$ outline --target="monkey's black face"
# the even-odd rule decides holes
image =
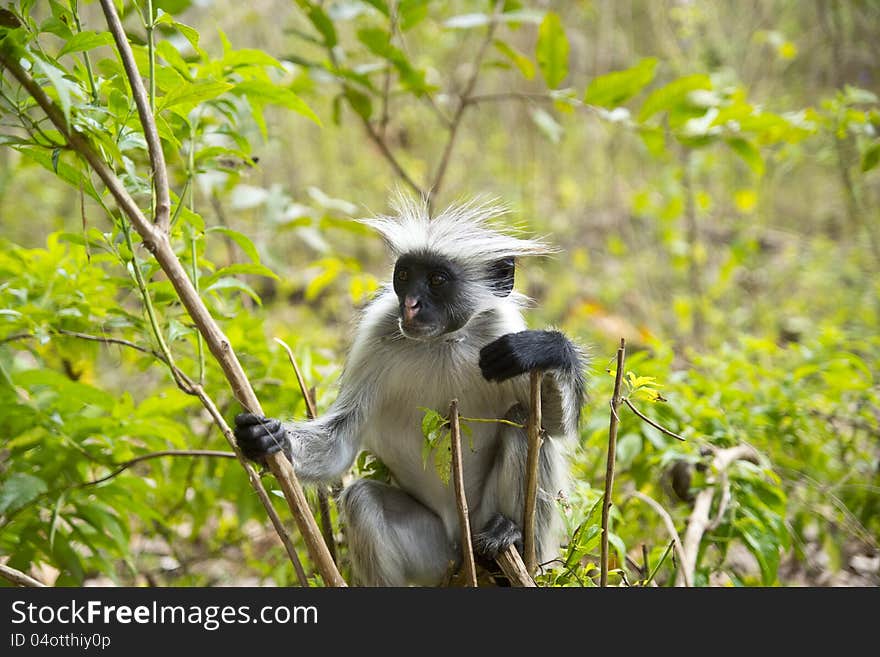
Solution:
[[[462,328],[473,314],[473,307],[465,301],[463,271],[453,262],[441,257],[409,254],[400,257],[395,265],[393,286],[399,302],[399,320],[402,333],[407,337],[415,339],[428,339],[435,338]]]

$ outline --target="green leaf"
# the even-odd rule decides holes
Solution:
[[[371,6],[376,9],[386,17],[390,15],[389,9],[386,0],[361,0],[366,4]]]
[[[764,161],[759,151],[755,145],[749,141],[741,138],[733,138],[726,140],[728,145],[748,166],[753,172],[759,176],[764,173]]]
[[[639,120],[644,121],[661,111],[668,110],[684,100],[691,91],[702,89],[711,89],[711,81],[708,75],[702,74],[696,74],[677,79],[653,91],[645,101],[639,113]]]
[[[451,433],[447,428],[441,432],[434,449],[434,466],[437,473],[444,485],[448,485],[450,480],[452,456],[451,453]]]
[[[365,120],[369,120],[372,115],[372,102],[369,96],[348,86],[343,90],[343,94],[352,109]]]
[[[58,59],[66,54],[91,50],[98,47],[105,46],[112,46],[114,42],[113,36],[108,32],[83,31],[74,35],[72,38],[67,41],[58,54]]]
[[[204,292],[209,292],[221,290],[227,290],[231,289],[240,291],[251,297],[258,305],[262,305],[261,299],[256,291],[246,283],[236,278],[226,277],[218,280],[204,289]]]
[[[880,163],[880,140],[870,145],[866,150],[862,158],[861,168],[863,172],[869,171],[875,167]]]
[[[156,53],[163,59],[178,73],[186,80],[192,81],[192,76],[187,63],[175,47],[170,41],[163,40],[156,44]]]
[[[226,227],[218,226],[214,226],[207,229],[205,233],[218,233],[226,236],[234,241],[248,257],[253,262],[259,264],[260,260],[259,254],[253,242],[245,235],[239,232]]]
[[[497,39],[494,42],[495,47],[513,63],[527,80],[533,79],[535,74],[535,67],[532,61],[526,56],[521,53],[505,42]]]
[[[233,88],[233,85],[227,82],[206,80],[198,80],[194,82],[185,82],[177,86],[160,98],[157,107],[157,112],[176,105],[183,105],[190,109],[203,102],[217,97]]]
[[[311,4],[308,8],[306,13],[309,20],[312,24],[322,36],[324,41],[324,45],[328,48],[332,48],[336,46],[338,42],[337,35],[333,23],[321,7],[316,4]]]
[[[635,96],[654,80],[658,60],[654,58],[646,58],[627,70],[613,72],[593,79],[588,86],[584,99],[585,103],[611,108],[618,106]]]
[[[59,104],[68,124],[70,123],[70,115],[72,102],[71,97],[72,94],[82,98],[81,90],[78,85],[65,78],[65,72],[42,59],[36,58],[34,62],[35,67],[43,73],[51,83],[57,94]]]
[[[222,277],[243,274],[257,275],[280,280],[278,276],[270,269],[262,264],[244,263],[237,263],[224,267],[213,273],[201,279],[201,284],[207,288]]]
[[[618,462],[618,466],[622,469],[626,469],[630,467],[635,459],[643,450],[642,439],[640,435],[633,433],[628,433],[620,438],[617,443],[616,457]]]
[[[318,125],[322,125],[320,119],[302,99],[291,90],[263,80],[248,80],[235,85],[233,93],[245,95],[254,105],[275,104],[290,109],[311,120]]]
[[[776,581],[780,559],[779,554],[779,546],[771,533],[764,530],[752,518],[747,518],[737,524],[740,533],[750,551],[758,561],[761,571],[763,585],[768,586]]]
[[[562,25],[560,17],[554,12],[547,12],[539,28],[536,49],[536,55],[537,63],[549,88],[557,88],[568,75],[568,62],[569,44]]]
[[[17,509],[33,501],[48,490],[46,483],[40,478],[26,473],[16,472],[7,477],[0,490],[0,515],[7,511]]]
[[[427,17],[430,0],[400,0],[397,7],[400,28],[404,31],[408,31]]]

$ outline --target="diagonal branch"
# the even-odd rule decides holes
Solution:
[[[41,588],[46,586],[45,584],[16,569],[0,563],[0,577],[16,585],[24,587]]]
[[[118,464],[115,469],[105,476],[76,485],[77,488],[95,486],[105,482],[117,476],[126,470],[141,462],[153,459],[171,456],[174,457],[203,457],[226,458],[236,458],[236,455],[232,452],[212,450],[163,450],[161,451],[147,453]]]
[[[675,550],[682,565],[683,581],[686,587],[692,587],[692,581],[690,573],[683,571],[687,562],[687,556],[680,537],[670,514],[656,501],[652,498],[638,491],[634,491],[631,495],[651,506],[661,518],[673,542]],[[651,577],[656,573],[656,568]]]
[[[156,197],[154,221],[160,230],[167,233],[170,225],[170,194],[167,170],[162,147],[149,99],[122,24],[114,4],[113,0],[100,0],[107,21],[108,27],[113,36],[131,87],[132,92],[147,143]]]
[[[231,345],[208,310],[173,250],[168,235],[148,221],[114,172],[83,136],[70,129],[62,113],[37,83],[20,65],[18,55],[0,44],[0,62],[36,101],[71,147],[85,159],[100,178],[141,237],[147,249],[151,251],[221,367],[238,401],[253,413],[262,414],[262,409],[250,383]],[[267,458],[267,463],[278,481],[306,543],[310,554],[326,584],[333,586],[346,586],[334,563],[315,520],[309,509],[305,495],[296,477],[291,463],[280,453]],[[230,431],[223,432],[248,474],[252,485],[257,489],[258,477],[239,450]],[[211,399],[200,395],[200,399],[206,406]],[[212,417],[223,420],[218,410]],[[272,503],[267,498],[264,505]]]
[[[655,422],[641,412],[632,404],[628,398],[622,396],[621,400],[629,407],[632,412],[649,425],[660,431],[664,434],[674,438],[680,441],[685,441],[685,438]]]

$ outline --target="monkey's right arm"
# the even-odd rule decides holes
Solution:
[[[365,309],[345,365],[337,398],[324,415],[311,421],[283,423],[279,420],[243,413],[236,417],[234,431],[238,445],[246,457],[261,464],[269,454],[283,451],[291,461],[298,476],[307,481],[335,481],[351,466],[360,448],[363,425],[374,404],[382,372],[384,336],[396,330],[396,299],[392,293],[385,292]]]
[[[308,422],[283,423],[276,419],[259,416],[249,413],[239,414],[235,419],[235,434],[238,445],[246,457],[262,464],[268,455],[283,451],[292,463],[298,476],[307,481],[332,481],[338,479],[351,465],[360,447],[360,414],[356,409],[332,408],[325,416]]]

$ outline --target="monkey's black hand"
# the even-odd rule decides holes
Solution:
[[[290,441],[285,429],[279,420],[256,415],[247,412],[236,415],[234,433],[238,446],[247,458],[261,464],[265,462],[265,457],[283,450],[290,459]]]
[[[574,347],[565,335],[557,331],[527,330],[504,335],[482,348],[480,352],[479,363],[483,376],[488,380],[500,382],[533,370],[548,370],[567,369],[577,362],[577,355]]]
[[[473,548],[483,557],[493,560],[511,545],[515,545],[517,549],[521,552],[523,548],[521,531],[517,525],[504,515],[497,513],[488,521],[482,530],[473,536]]]

